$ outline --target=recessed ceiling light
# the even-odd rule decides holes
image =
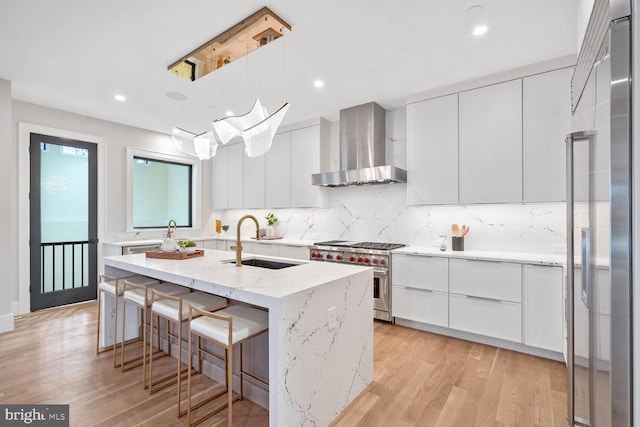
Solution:
[[[118,101],[120,102],[124,102],[126,101],[126,97],[124,95],[120,94],[116,94],[114,98]]]
[[[233,111],[229,110],[228,109],[225,113],[227,117],[233,116],[234,115]]]
[[[488,26],[484,25],[477,25],[473,30],[472,34],[475,36],[481,36],[485,34],[488,30]]]
[[[324,82],[321,80],[317,80],[313,82],[314,87],[318,88],[322,88],[324,86]]]
[[[165,96],[170,99],[176,101],[180,101],[182,102],[187,100],[188,99],[186,95],[183,94],[178,92],[174,92],[170,91],[170,92],[165,93]]]

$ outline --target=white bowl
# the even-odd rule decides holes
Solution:
[[[199,249],[196,247],[187,247],[185,248],[179,248],[179,250],[178,251],[182,253],[192,253]]]

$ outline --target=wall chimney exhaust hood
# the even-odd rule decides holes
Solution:
[[[340,110],[340,171],[312,174],[312,185],[334,187],[339,186],[390,183],[406,183],[406,170],[389,165],[385,165],[385,110],[375,102]]]

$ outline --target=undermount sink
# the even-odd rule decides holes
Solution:
[[[295,266],[301,264],[297,263],[292,263],[268,259],[256,258],[248,258],[242,260],[242,265],[271,269],[281,269]],[[237,262],[234,260],[230,260],[227,262],[235,264]]]

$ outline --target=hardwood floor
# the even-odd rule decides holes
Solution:
[[[371,426],[541,426],[566,426],[566,369],[563,364],[531,356],[388,324],[375,322],[375,367],[374,382],[333,422],[332,427]],[[71,426],[178,426],[187,425],[186,417],[176,418],[175,386],[150,395],[141,388],[141,367],[124,373],[112,368],[111,352],[95,355],[96,304],[93,302],[39,312],[15,318],[16,331],[0,334],[0,403],[44,404],[70,404]],[[234,425],[256,427],[268,425],[268,412],[247,400],[234,404]],[[202,425],[226,425],[225,410]],[[217,383],[200,376],[199,389],[220,387]]]

